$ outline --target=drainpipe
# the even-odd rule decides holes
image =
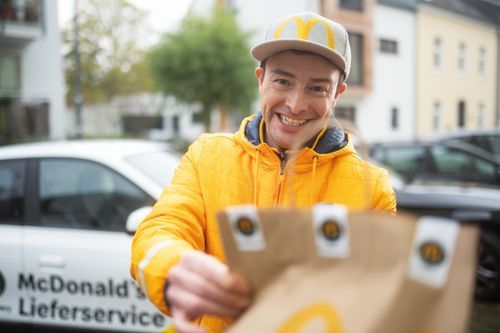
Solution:
[[[82,96],[81,73],[81,65],[79,43],[79,32],[78,9],[78,0],[75,0],[75,4],[74,31],[75,35],[74,54],[74,59],[76,67],[75,80],[75,96],[74,96],[76,123],[75,134],[78,139],[83,138],[83,132],[82,109],[83,101]]]

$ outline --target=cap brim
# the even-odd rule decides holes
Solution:
[[[263,42],[254,46],[251,50],[251,54],[257,61],[261,62],[274,54],[288,50],[295,50],[308,51],[319,55],[334,63],[342,72],[346,73],[346,63],[343,57],[336,51],[310,41],[295,40],[280,39],[282,40],[275,40]]]

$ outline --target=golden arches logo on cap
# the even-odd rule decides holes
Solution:
[[[274,35],[274,39],[276,40],[280,38],[283,30],[290,22],[295,22],[296,32],[296,38],[300,39],[307,40],[311,31],[318,23],[323,26],[326,31],[327,42],[327,46],[332,49],[335,47],[335,40],[334,33],[331,27],[328,22],[323,19],[318,17],[309,19],[306,23],[301,17],[297,16],[293,16],[284,20],[279,26],[276,31]]]

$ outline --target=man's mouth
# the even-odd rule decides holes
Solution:
[[[300,120],[291,118],[281,114],[279,114],[279,117],[282,123],[286,125],[293,126],[297,127],[302,125],[308,121],[306,120]]]

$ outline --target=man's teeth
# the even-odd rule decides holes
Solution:
[[[288,116],[280,115],[280,118],[283,123],[287,125],[295,126],[299,126],[305,123],[308,120],[299,120],[287,117]]]

